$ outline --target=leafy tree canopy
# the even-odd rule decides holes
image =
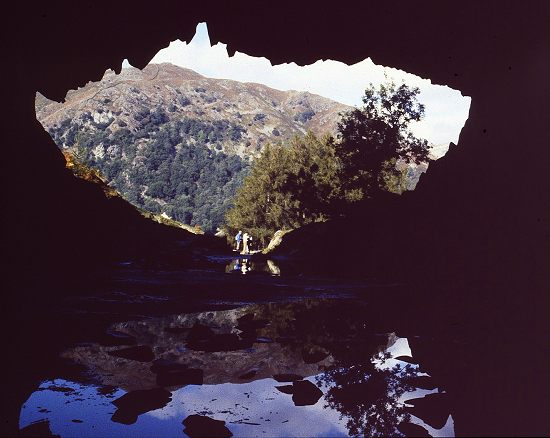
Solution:
[[[226,216],[227,224],[231,233],[239,229],[246,230],[256,236],[264,243],[279,229],[286,230],[293,229],[312,222],[325,220],[333,216],[342,214],[348,205],[376,196],[381,191],[401,192],[406,185],[408,174],[407,168],[399,167],[398,163],[424,163],[428,161],[429,148],[427,141],[414,136],[410,129],[411,123],[421,120],[424,114],[424,106],[417,101],[419,89],[388,82],[376,89],[372,84],[365,91],[362,108],[357,108],[342,115],[336,139],[326,136],[320,139],[310,132],[303,137],[295,137],[289,145],[268,145],[258,159],[254,162],[250,173],[237,193],[233,207]]]
[[[429,147],[426,140],[415,137],[410,129],[411,123],[420,121],[424,115],[424,105],[418,102],[417,97],[421,90],[415,87],[411,88],[405,84],[397,85],[392,82],[386,82],[377,89],[371,84],[366,90],[363,99],[363,106],[344,114],[338,125],[338,132],[336,145],[336,154],[343,164],[341,178],[346,199],[354,201],[374,196],[377,191],[391,189],[390,183],[400,176],[400,172],[396,167],[398,160],[408,163],[413,162],[417,164],[428,161]]]
[[[289,146],[267,144],[260,157],[254,161],[250,173],[245,179],[235,198],[233,207],[226,216],[228,228],[232,232],[241,229],[247,231],[264,243],[269,239],[276,229],[292,229],[316,221],[326,219],[326,212],[332,199],[337,196],[338,186],[338,165],[335,157],[332,137],[326,136],[320,139],[310,132],[303,137],[295,137]]]

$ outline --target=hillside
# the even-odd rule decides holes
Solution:
[[[193,71],[168,64],[148,65],[143,71],[133,68],[125,69],[118,75],[108,70],[101,81],[89,83],[83,87],[69,92],[63,103],[54,102],[37,93],[35,104],[37,118],[62,150],[70,150],[76,158],[85,164],[100,171],[104,179],[130,202],[153,213],[163,213],[183,223],[198,225],[211,232],[220,224],[234,194],[248,170],[249,160],[257,156],[267,142],[280,142],[310,130],[317,134],[334,133],[340,112],[348,110],[348,106],[305,92],[276,90],[260,84],[206,78]]]
[[[227,122],[240,128],[241,135],[220,139],[209,138],[208,145],[230,154],[237,154],[243,157],[256,154],[261,151],[262,145],[268,141],[276,142],[291,138],[294,134],[305,133],[308,129],[317,134],[335,131],[339,111],[348,111],[351,107],[311,93],[294,91],[281,91],[257,83],[243,83],[231,80],[207,78],[191,70],[165,63],[148,65],[145,69],[126,68],[118,75],[109,69],[100,82],[90,82],[85,87],[69,91],[64,103],[56,103],[37,93],[36,106],[37,118],[46,129],[60,125],[67,119],[79,119],[87,112],[95,123],[109,124],[122,122],[131,132],[140,129],[140,116],[144,110],[153,111],[158,108],[162,108],[170,120],[186,118],[212,122]],[[116,130],[117,126],[111,126],[110,130]]]

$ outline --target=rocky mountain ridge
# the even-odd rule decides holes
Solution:
[[[259,84],[207,78],[191,70],[165,63],[149,65],[142,70],[134,68],[123,69],[118,75],[109,69],[101,80],[69,92],[63,103],[53,102],[37,92],[35,102],[36,117],[61,150],[69,152],[82,164],[100,172],[102,179],[135,206],[155,215],[213,232],[224,223],[224,216],[249,169],[249,160],[259,155],[266,144],[284,142],[309,130],[319,135],[335,133],[340,113],[350,107],[307,92],[281,91]]]
[[[63,103],[53,102],[37,92],[35,100],[36,117],[61,150],[68,152],[80,163],[100,172],[102,180],[135,206],[154,215],[192,226],[193,230],[216,231],[225,221],[224,217],[249,169],[249,160],[257,157],[268,143],[287,143],[292,137],[310,131],[318,135],[335,134],[341,114],[352,108],[307,92],[277,90],[258,83],[243,83],[231,80],[207,78],[191,70],[165,63],[148,65],[145,69],[125,68],[118,75],[109,69],[100,81],[87,83],[84,87],[68,92]],[[404,178],[403,190],[413,190],[426,165],[415,166],[398,163]]]
[[[219,141],[210,138],[209,145],[230,154],[237,154],[242,157],[257,155],[266,143],[282,141],[310,130],[319,135],[335,132],[340,112],[350,110],[349,106],[306,92],[277,90],[258,83],[243,83],[231,80],[207,78],[193,71],[167,63],[148,65],[145,69],[126,68],[118,75],[109,69],[100,82],[90,82],[77,90],[71,90],[63,103],[54,102],[37,93],[36,104],[37,118],[47,131],[60,125],[68,118],[81,124],[107,124],[112,131],[124,126],[133,131],[139,129],[140,117],[144,109],[163,108],[169,120],[187,118],[213,122],[227,121],[241,128],[241,135]],[[70,146],[70,141],[62,143],[65,147]]]

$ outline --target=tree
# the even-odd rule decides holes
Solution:
[[[356,108],[344,114],[338,126],[336,153],[342,164],[341,170],[344,198],[348,203],[371,197],[381,190],[388,190],[401,176],[401,171],[395,167],[399,161],[407,163],[413,162],[417,164],[428,161],[429,146],[426,140],[415,137],[410,130],[411,122],[420,121],[424,115],[424,106],[416,100],[420,90],[416,87],[411,88],[404,83],[398,86],[392,82],[386,82],[377,89],[371,84],[365,91],[362,108]]]
[[[312,132],[308,132],[304,137],[295,136],[289,145],[290,161],[291,165],[285,190],[294,194],[295,199],[299,200],[301,224],[327,219],[334,200],[340,196],[340,182],[338,173],[340,166],[335,154],[334,138],[330,134],[318,139]]]
[[[234,200],[234,205],[228,212],[226,216],[228,227],[232,232],[238,229],[244,229],[263,242],[269,239],[273,232],[286,224],[291,223],[292,212],[293,208],[290,194],[284,190],[287,180],[287,170],[290,166],[290,155],[282,145],[273,145],[267,144],[262,153],[253,163],[249,174],[244,180],[243,184],[238,190]]]
[[[277,229],[287,230],[299,227],[305,224],[326,219],[330,204],[337,195],[339,190],[338,171],[339,167],[335,155],[333,137],[327,136],[320,139],[310,132],[302,137],[295,137],[288,146],[281,145],[266,145],[260,157],[254,161],[250,173],[237,193],[233,206],[226,216],[228,227],[231,234],[238,229],[246,230],[265,244]]]

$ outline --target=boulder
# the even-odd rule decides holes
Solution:
[[[297,381],[293,383],[294,390],[292,398],[295,406],[300,406],[313,405],[317,403],[319,399],[323,396],[323,392],[314,384],[306,380],[301,381]]]
[[[192,438],[198,437],[221,438],[228,438],[232,436],[232,434],[226,426],[224,421],[220,420],[216,420],[209,417],[195,414],[193,414],[184,419],[182,423],[185,427],[183,432]]]
[[[136,422],[138,416],[144,413],[154,410],[162,408],[168,404],[171,400],[172,393],[162,388],[157,388],[148,390],[138,390],[127,393],[112,402],[118,408],[111,418],[112,421],[124,424],[132,424]]]

